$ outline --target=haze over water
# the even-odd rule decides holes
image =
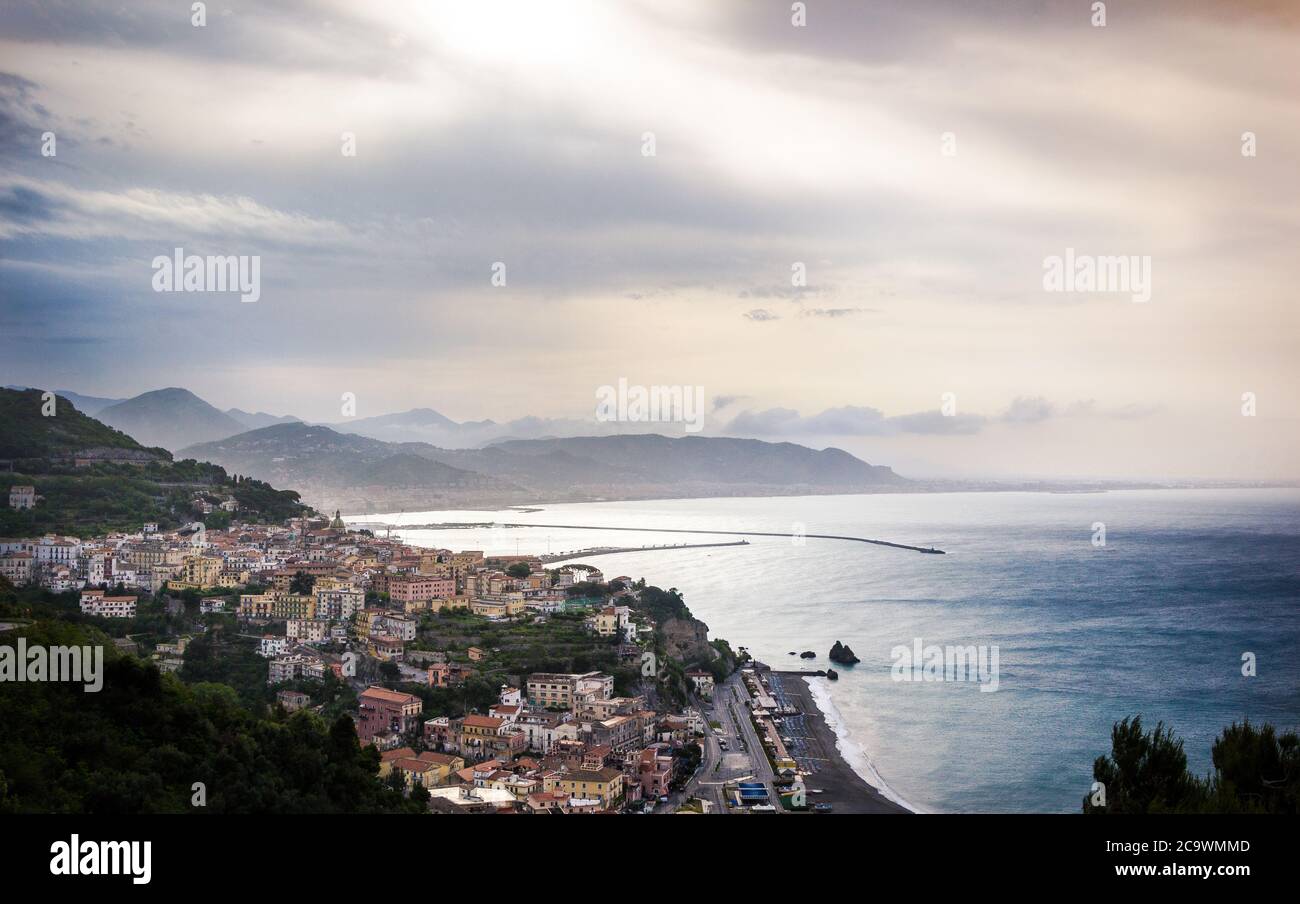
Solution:
[[[942,548],[949,554],[936,556],[843,541],[749,538],[750,546],[623,553],[590,558],[608,577],[625,574],[679,590],[713,637],[723,637],[776,668],[827,668],[826,652],[838,638],[863,660],[830,688],[849,735],[897,794],[924,811],[1078,811],[1095,757],[1108,752],[1111,723],[1139,712],[1150,726],[1163,719],[1183,738],[1193,771],[1209,771],[1212,738],[1233,720],[1272,721],[1280,730],[1300,723],[1300,489],[1127,491],[1098,494],[975,493],[679,500],[542,506],[543,512],[405,512],[402,522],[480,521],[791,532],[846,534]],[[722,537],[545,528],[400,531],[416,545],[484,550],[490,554],[557,552],[586,547],[726,541]],[[993,645],[1000,647],[1000,690],[982,694],[976,684],[893,682],[890,650],[917,638],[928,644]],[[1248,651],[1257,655],[1258,677],[1241,676],[1241,656]],[[1092,545],[1094,522],[1106,523],[1106,547]],[[815,661],[788,656],[803,649],[818,652]],[[351,518],[396,521],[396,515]]]

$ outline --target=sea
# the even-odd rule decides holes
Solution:
[[[920,812],[1078,812],[1091,786],[1093,760],[1109,751],[1112,724],[1139,715],[1147,727],[1162,722],[1183,739],[1190,767],[1199,775],[1211,770],[1211,745],[1222,728],[1247,719],[1286,730],[1300,729],[1300,490],[1296,489],[1181,489],[1067,493],[996,492],[697,499],[542,505],[526,510],[371,513],[346,520],[394,522],[393,534],[420,546],[483,550],[489,554],[556,554],[608,545],[636,550],[575,559],[599,567],[607,578],[624,575],[678,591],[711,632],[776,669],[837,669],[839,680],[814,679],[814,691],[851,766],[883,791]],[[984,647],[990,669],[997,649],[996,691],[987,673],[934,681],[902,668],[901,648]],[[651,532],[650,528],[783,533],[792,537],[746,537],[748,545],[686,549],[676,544],[729,542],[727,537]],[[815,539],[811,534],[856,536],[941,549],[938,555],[835,539]],[[826,656],[837,639],[851,648],[861,663],[836,667]],[[401,526],[443,522],[491,522],[491,527],[421,530]]]

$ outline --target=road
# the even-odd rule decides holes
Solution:
[[[768,787],[769,799],[778,813],[787,812],[780,806],[774,783],[774,774],[748,714],[748,694],[738,671],[716,687],[711,701],[703,707],[705,722],[705,736],[702,742],[703,756],[701,767],[681,792],[671,795],[669,801],[656,806],[655,813],[674,812],[689,796],[701,797],[711,803],[710,813],[732,813],[724,798],[724,785],[741,781],[760,781]],[[721,749],[721,740],[726,740],[729,750]],[[720,726],[717,730],[711,726],[715,721]]]

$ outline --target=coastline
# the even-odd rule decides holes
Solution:
[[[805,775],[809,804],[830,803],[835,813],[867,814],[910,814],[922,812],[888,787],[862,750],[853,743],[824,685],[827,679],[804,673],[771,671],[766,674],[770,686],[801,712],[801,716],[787,716],[782,732],[796,739],[798,749],[791,751]]]

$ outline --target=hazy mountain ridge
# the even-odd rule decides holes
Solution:
[[[282,423],[290,423],[299,422],[301,419],[291,415],[278,416],[259,411],[255,412],[248,412],[238,408],[231,408],[224,411],[227,415],[239,422],[247,430],[257,429]]]
[[[148,392],[100,410],[96,417],[104,423],[129,434],[145,445],[159,446],[175,451],[185,446],[233,435],[247,430],[244,424],[207,403],[186,389],[173,387]]]
[[[366,511],[464,506],[490,506],[545,501],[728,495],[856,492],[900,488],[909,483],[886,467],[873,466],[837,449],[815,450],[794,444],[728,438],[696,437],[672,438],[654,434],[538,440],[513,440],[481,449],[443,449],[424,443],[389,443],[319,425],[297,424],[277,425],[186,448],[182,455],[209,460],[234,471],[295,488],[318,507]]]

